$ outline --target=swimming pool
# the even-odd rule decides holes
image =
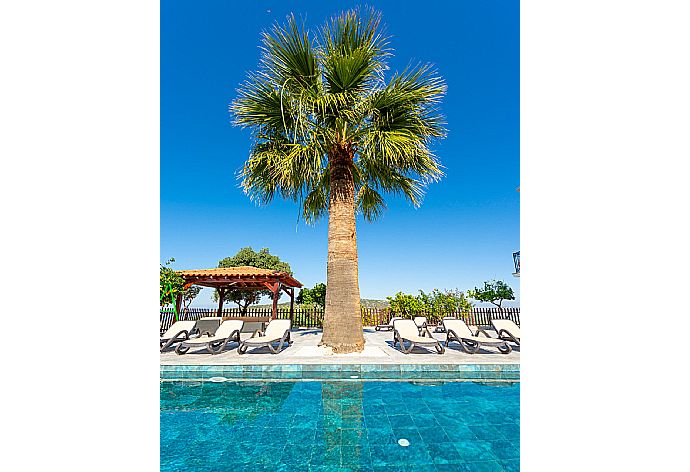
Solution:
[[[161,471],[387,471],[519,471],[519,382],[461,382],[440,380],[384,381],[339,380],[297,381],[276,380],[230,381],[217,383],[208,381],[161,381]]]

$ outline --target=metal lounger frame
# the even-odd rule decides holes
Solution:
[[[382,324],[378,325],[375,327],[375,331],[379,331],[383,329],[388,330],[388,331],[394,329],[393,324],[393,319],[398,319],[402,317],[396,315],[391,317],[391,318],[387,324]]]
[[[160,342],[161,346],[159,351],[162,352],[173,344],[178,342],[182,342],[190,339],[191,334],[198,330],[194,327],[191,331],[182,330],[174,335],[174,336],[168,339],[161,339]]]
[[[479,351],[480,347],[483,345],[497,347],[502,354],[509,354],[512,350],[509,344],[504,340],[489,337],[487,333],[482,329],[478,328],[475,338],[481,333],[486,337],[486,341],[476,341],[476,339],[470,339],[459,336],[451,329],[446,329],[447,333],[446,346],[448,346],[450,342],[458,342],[467,353],[473,354]]]
[[[254,343],[240,342],[240,345],[238,347],[238,353],[241,355],[245,353],[249,347],[260,347],[267,346],[272,354],[279,354],[284,347],[289,347],[291,341],[290,338],[290,331],[289,329],[284,332],[282,336],[279,340],[275,338],[264,342],[258,343]],[[260,330],[256,330],[252,335],[250,339],[254,339],[258,333],[260,335],[264,333]],[[275,348],[271,345],[278,340],[279,343],[277,348]]]
[[[498,334],[499,339],[506,341],[513,342],[519,346],[520,342],[519,338],[514,337],[508,330],[504,329],[499,329]]]
[[[418,332],[420,336],[425,337],[425,332],[422,331],[425,331],[430,334],[429,335],[431,338],[431,333],[429,332],[428,327],[427,321],[424,321],[422,325],[421,326],[417,326]]]
[[[212,354],[218,354],[224,350],[228,343],[232,342],[236,342],[240,343],[240,330],[237,329],[232,331],[227,338],[208,342],[206,344],[206,349]],[[179,355],[185,354],[190,350],[192,346],[200,344],[199,342],[203,337],[195,338],[195,342],[188,345],[184,342],[177,346],[175,352]]]
[[[400,348],[403,353],[408,354],[413,350],[416,344],[423,345],[433,345],[435,348],[438,354],[443,354],[445,350],[444,346],[429,333],[428,332],[430,340],[427,342],[422,343],[418,342],[416,343],[406,338],[401,337],[398,330],[394,329],[394,342],[393,346],[395,347],[396,343],[400,342]],[[406,339],[411,345],[406,349],[404,345]],[[429,328],[426,328],[427,333]]]

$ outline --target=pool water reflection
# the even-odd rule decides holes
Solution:
[[[161,471],[387,471],[519,471],[519,382],[480,383],[476,382],[338,381],[228,381],[223,383],[203,382],[161,382]],[[398,443],[402,438],[410,444],[404,447]]]

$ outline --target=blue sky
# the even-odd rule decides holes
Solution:
[[[242,193],[236,175],[249,153],[250,132],[231,126],[228,107],[247,71],[256,70],[259,60],[259,34],[292,12],[306,18],[307,26],[320,26],[331,15],[355,5],[370,5],[381,11],[395,55],[389,60],[390,74],[413,62],[431,62],[446,81],[449,89],[441,108],[448,122],[448,137],[433,146],[445,168],[446,177],[428,188],[423,204],[417,210],[401,198],[387,197],[387,212],[375,224],[357,220],[361,297],[381,299],[398,291],[410,293],[437,288],[469,289],[495,277],[511,284],[519,299],[519,279],[513,278],[512,252],[519,250],[519,64],[519,1],[380,1],[370,2],[278,1],[189,1],[167,0],[161,6],[161,262],[174,256],[176,269],[215,267],[220,259],[235,254],[241,247],[268,248],[290,264],[297,279],[307,286],[326,280],[327,220],[310,227],[298,220],[298,204],[280,199],[265,207],[257,207]],[[204,290],[193,306],[211,306],[210,290]]]

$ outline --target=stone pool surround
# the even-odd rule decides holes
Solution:
[[[207,380],[213,377],[224,377],[229,379],[320,380],[372,380],[376,379],[397,380],[519,380],[519,347],[508,355],[500,354],[496,348],[488,347],[475,354],[468,354],[455,342],[441,355],[423,348],[416,348],[410,355],[392,347],[392,332],[378,332],[371,328],[365,328],[365,350],[361,353],[331,355],[326,349],[318,347],[321,331],[313,329],[295,329],[291,331],[292,345],[276,355],[270,354],[267,348],[254,349],[243,355],[237,354],[236,343],[231,344],[223,353],[212,355],[202,348],[191,350],[186,355],[178,355],[172,350],[168,350],[160,355],[160,370],[161,380]],[[445,333],[432,333],[435,338],[445,342]]]
[[[519,381],[520,371],[519,364],[316,364],[277,364],[272,365],[160,365],[161,381],[182,380],[208,380],[214,377],[221,377],[231,380],[263,379],[268,380],[466,380]]]

